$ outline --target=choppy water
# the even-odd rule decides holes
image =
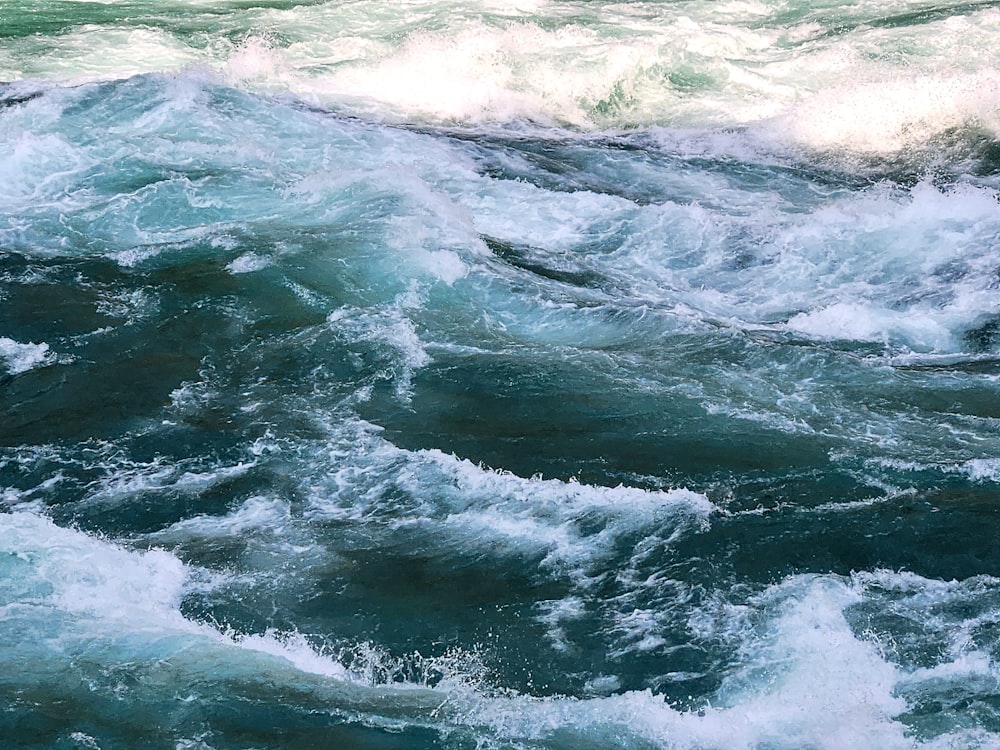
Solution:
[[[0,738],[3,748],[573,748],[999,748],[1000,728],[1000,2],[707,2],[316,2],[23,0],[0,3],[0,396]]]

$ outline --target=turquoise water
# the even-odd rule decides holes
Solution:
[[[1000,748],[1000,8],[995,3],[741,2],[72,2],[0,3],[0,746],[7,748],[574,748]]]

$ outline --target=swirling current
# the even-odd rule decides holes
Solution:
[[[107,0],[14,0],[0,3],[0,747],[217,750],[325,748],[684,749],[1000,748],[1000,5],[994,2],[831,0],[475,0]]]

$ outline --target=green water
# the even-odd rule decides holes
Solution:
[[[1000,221],[995,163],[996,61],[989,45],[1000,19],[992,4],[941,5],[637,3],[423,4],[50,2],[0,5],[0,253],[0,745],[22,748],[827,748],[996,747],[1000,733],[999,405]]]

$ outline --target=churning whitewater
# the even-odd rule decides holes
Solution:
[[[334,748],[793,750],[1000,748],[1000,2],[479,0],[471,3],[369,0],[26,0],[0,3],[0,741],[4,748],[219,750]]]

